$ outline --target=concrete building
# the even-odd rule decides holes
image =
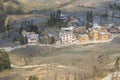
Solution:
[[[111,34],[107,32],[99,32],[99,40],[104,41],[109,40],[111,38]]]
[[[82,34],[86,33],[86,27],[79,27],[74,29],[74,33]]]
[[[120,33],[120,28],[118,27],[110,27],[109,29],[108,27],[108,32],[117,34]]]
[[[27,32],[27,36],[26,34],[28,40],[28,44],[38,44],[39,42],[39,35],[38,34],[28,33]]]
[[[98,40],[99,32],[98,30],[94,29],[89,29],[88,35],[89,34],[91,40]]]
[[[68,27],[66,28],[61,28],[61,33],[59,33],[59,36],[62,43],[71,43],[75,41],[76,40],[76,36],[73,34],[74,28],[75,27]]]
[[[85,42],[89,41],[89,36],[86,34],[82,34],[78,35],[78,40],[81,42]]]
[[[102,29],[101,28],[101,26],[99,24],[95,23],[93,23],[93,27],[91,28],[98,30]]]
[[[99,31],[102,32],[108,32],[108,27],[106,26],[102,26],[104,27],[101,27]]]

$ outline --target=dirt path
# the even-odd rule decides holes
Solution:
[[[12,69],[13,68],[24,69],[30,68],[43,67],[51,67],[62,68],[66,69],[67,68],[68,69],[81,71],[83,70],[73,67],[67,66],[65,66],[55,63],[51,64],[47,64],[35,65],[22,66],[17,66],[13,64],[11,64]]]

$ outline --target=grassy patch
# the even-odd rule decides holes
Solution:
[[[118,49],[116,50],[109,50],[105,52],[106,54],[110,55],[120,53],[120,50]]]
[[[86,54],[90,52],[90,50],[84,50],[79,52],[82,54]]]

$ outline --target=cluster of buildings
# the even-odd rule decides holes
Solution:
[[[112,37],[112,35],[110,34],[115,33],[120,33],[120,28],[117,26],[108,26],[110,25],[101,26],[96,23],[94,23],[92,28],[80,27],[72,25],[71,24],[78,22],[75,18],[74,20],[74,17],[68,16],[70,17],[63,15],[62,14],[60,19],[69,21],[69,25],[70,23],[69,27],[62,27],[60,31],[58,32],[53,32],[49,34],[47,34],[43,36],[40,35],[33,32],[29,32],[23,31],[22,33],[24,37],[27,37],[27,40],[28,44],[36,44],[40,43],[45,44],[59,44],[72,43],[77,42],[82,43],[92,41],[107,41],[111,39]]]
[[[88,29],[88,30],[84,28],[83,30],[83,27],[75,28],[75,27],[61,28],[60,39],[62,44],[63,43],[69,43],[77,41],[78,42],[82,42],[80,43],[85,42],[87,42],[91,40],[94,41],[106,41],[112,38],[111,33],[108,32],[107,27],[102,27],[98,25],[94,25],[93,27]],[[77,31],[74,31],[78,29],[80,31],[82,32],[75,32]]]
[[[114,24],[109,24],[108,27],[109,25],[108,31],[113,34],[117,34],[120,33],[120,26],[119,28],[120,24],[116,24],[118,23]]]
[[[49,34],[46,36],[45,36],[41,38],[47,37],[46,39],[50,40],[53,39],[55,40],[54,44],[60,44],[71,43],[78,42],[82,43],[90,41],[106,41],[112,38],[112,36],[110,32],[108,32],[108,28],[106,27],[102,27],[98,25],[95,24],[93,27],[88,29],[88,30],[84,27],[77,27],[77,28],[72,26],[68,27],[61,28],[60,32],[57,32],[59,33],[54,35],[54,32],[53,34]],[[33,32],[29,32],[23,31],[22,33],[24,37],[27,37],[28,44],[36,44],[40,43],[41,37],[40,35]],[[50,43],[45,43],[48,44]]]

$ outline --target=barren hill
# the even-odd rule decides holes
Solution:
[[[8,1],[11,2],[16,3],[18,6],[18,4],[23,8],[24,8],[25,11],[36,10],[46,10],[60,8],[67,10],[74,10],[78,9],[78,6],[83,6],[87,7],[85,6],[90,7],[99,7],[105,5],[105,4],[110,2],[111,1],[116,1],[114,0],[7,0],[8,3]]]
[[[110,1],[116,1],[114,0],[18,0],[18,2],[20,2],[25,8],[26,9],[43,9],[48,8],[46,9],[51,8],[62,8],[60,7],[67,9],[73,9],[71,8],[75,9],[76,7],[76,6],[80,5],[84,5],[90,7],[88,6],[92,7],[96,7],[97,5],[97,7],[106,4],[104,3],[108,3]]]

